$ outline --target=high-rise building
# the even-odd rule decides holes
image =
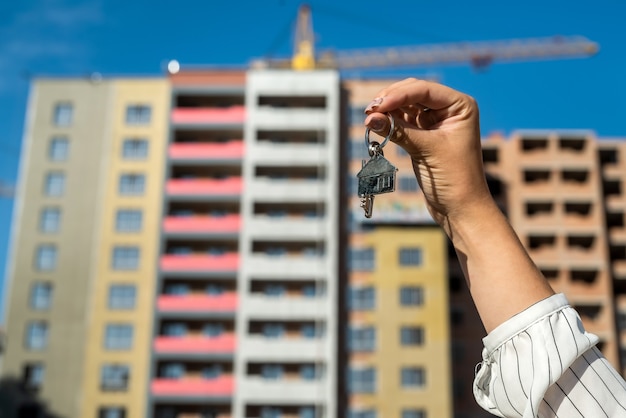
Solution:
[[[41,79],[33,82],[27,114],[5,294],[6,342],[2,360],[2,377],[15,376],[54,413],[67,418],[203,417],[270,418],[376,418],[489,417],[474,402],[471,389],[475,363],[479,363],[483,330],[448,240],[428,214],[407,154],[391,142],[383,148],[385,157],[397,168],[395,193],[376,196],[371,219],[365,219],[356,194],[356,174],[369,157],[363,134],[363,110],[379,90],[394,80],[342,80],[337,71],[239,70],[188,70],[153,79]],[[596,139],[591,132],[521,132],[507,139],[494,136],[484,140],[484,156],[490,188],[533,257],[556,290],[565,292],[591,331],[600,335],[602,351],[616,367],[626,367],[626,263],[624,142]]]

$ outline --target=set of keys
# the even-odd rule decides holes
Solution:
[[[390,114],[391,127],[389,133],[382,143],[369,140],[370,130],[368,127],[365,132],[365,143],[370,157],[369,161],[362,160],[362,168],[357,175],[358,181],[358,195],[361,199],[360,206],[364,209],[366,218],[371,218],[373,210],[374,197],[379,194],[388,193],[395,191],[396,177],[397,168],[390,163],[384,156],[382,148],[386,145],[393,133],[395,128],[394,118]]]

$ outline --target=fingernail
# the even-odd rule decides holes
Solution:
[[[369,123],[370,129],[371,129],[375,131],[379,131],[383,129],[385,126],[385,121],[380,119],[374,119]]]
[[[382,103],[383,99],[384,98],[376,98],[366,107],[365,112],[366,113],[370,112],[376,108]]]

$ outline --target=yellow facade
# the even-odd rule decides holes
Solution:
[[[137,417],[146,416],[146,396],[149,390],[150,360],[154,295],[156,291],[160,223],[163,198],[163,182],[164,162],[168,137],[168,123],[170,92],[169,83],[163,79],[147,79],[143,80],[118,80],[113,83],[110,107],[110,152],[103,155],[102,202],[98,221],[94,220],[100,226],[95,265],[88,321],[88,329],[82,387],[85,391],[80,410],[82,417],[96,417],[101,407],[125,407],[127,417]],[[100,384],[101,369],[104,364],[124,364],[130,367],[128,390],[116,392],[103,391]],[[131,324],[133,328],[132,348],[128,350],[107,350],[104,345],[106,324],[119,323]],[[108,306],[109,289],[112,284],[134,284],[136,288],[135,308],[127,310],[110,310]],[[113,247],[125,245],[138,247],[140,256],[138,269],[130,271],[115,271],[112,267]],[[119,209],[139,209],[142,214],[142,229],[138,232],[116,232],[116,214]],[[145,187],[141,196],[121,196],[119,192],[121,174],[145,174]],[[128,160],[122,158],[123,141],[129,138],[142,138],[148,140],[148,153],[146,159]],[[128,105],[148,105],[152,111],[149,124],[126,124],[126,110]]]
[[[429,226],[419,227],[415,226],[387,227],[378,226],[371,232],[352,235],[351,248],[373,248],[375,255],[374,271],[364,273],[352,273],[351,282],[353,286],[374,286],[376,290],[375,310],[351,313],[351,324],[374,326],[376,330],[376,349],[370,353],[352,353],[349,366],[368,366],[377,369],[376,393],[352,395],[349,408],[359,410],[374,409],[379,417],[401,417],[404,409],[423,409],[427,416],[443,418],[452,416],[450,341],[448,314],[447,251],[445,234],[438,228]],[[426,372],[425,387],[417,389],[404,389],[401,384],[401,369],[408,366],[423,367]],[[400,331],[401,326],[422,326],[425,331],[425,340],[422,346],[401,346]],[[399,299],[400,288],[407,285],[423,287],[424,293],[424,303],[420,306],[401,306]],[[401,248],[420,248],[423,257],[420,266],[400,266],[398,254]]]

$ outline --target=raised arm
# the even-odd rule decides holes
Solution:
[[[478,106],[473,98],[437,83],[415,79],[407,79],[391,85],[380,92],[366,110],[368,114],[365,123],[371,130],[384,136],[388,134],[390,126],[389,120],[385,113],[391,113],[396,120],[396,128],[391,140],[403,148],[410,154],[417,179],[425,195],[428,208],[434,220],[442,226],[454,245],[473,299],[485,328],[489,332],[506,320],[534,303],[552,295],[553,291],[529,257],[512,228],[491,197],[486,182],[482,162]]]

